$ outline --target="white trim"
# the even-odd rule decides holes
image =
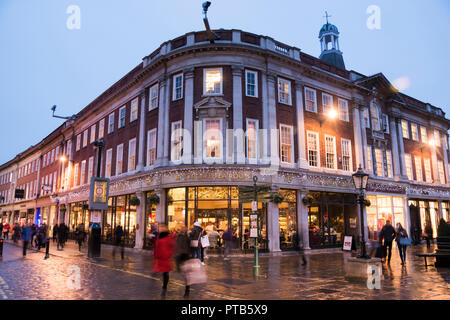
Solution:
[[[130,106],[130,123],[137,120],[139,116],[138,117],[139,109],[139,97],[137,97],[131,101]],[[134,107],[136,112],[136,116],[137,117],[133,118],[133,111]]]
[[[203,161],[209,163],[222,163],[224,158],[223,149],[224,151],[223,144],[223,119],[221,118],[206,118],[202,120],[203,126],[203,137],[202,141],[203,147]],[[220,156],[218,157],[207,157],[207,153],[206,155],[207,149],[206,145],[207,139],[206,141],[207,134],[206,125],[206,121],[210,121],[211,120],[219,120],[220,122],[219,134],[220,142]]]
[[[291,81],[281,77],[277,77],[277,83],[278,101],[279,103],[292,106],[292,86]],[[281,101],[280,82],[284,82],[288,84],[288,90],[289,100],[290,101],[286,102]]]
[[[259,120],[250,118],[246,118],[246,156],[249,164],[256,164],[258,163],[259,155],[259,138],[258,140],[259,134]],[[252,158],[249,157],[248,147],[249,145],[248,140],[249,142],[249,121],[251,121],[255,122],[255,146],[256,148],[255,153],[256,157]]]
[[[129,140],[128,152],[127,165],[127,172],[132,172],[136,170],[136,152],[137,142],[136,138],[134,138]],[[133,151],[134,162],[133,165],[134,168],[133,169],[129,166],[132,162],[130,160],[131,152],[129,151]],[[134,147],[132,150],[131,146],[133,142],[134,143]]]
[[[121,174],[123,174],[123,143],[117,146],[116,155],[116,161],[115,176],[117,176]],[[119,169],[118,171],[119,165],[118,167],[119,159],[119,155],[121,159],[121,164],[120,173],[118,173]],[[121,151],[119,154],[119,150]]]
[[[146,148],[147,154],[147,160],[146,162],[147,166],[155,165],[153,164],[155,163],[157,156],[156,158],[157,142],[157,128],[153,128],[155,129],[148,130],[147,133],[147,150]],[[153,163],[151,165],[150,162],[150,157],[149,153],[150,149],[150,144],[151,140],[150,137],[153,132],[155,132],[155,141],[154,150],[155,150]]]
[[[317,113],[317,91],[314,89],[307,87],[304,88],[305,100],[305,110],[309,112],[312,112]],[[314,93],[314,110],[308,110],[307,106],[307,102],[311,100],[307,100],[307,91]]]
[[[288,165],[294,164],[294,145],[293,130],[293,126],[290,125],[280,124],[280,163],[285,164],[290,164]],[[282,128],[288,128],[290,131],[290,145],[291,149],[289,162],[283,161],[282,150],[282,144],[283,146],[282,139]]]
[[[333,96],[327,93],[323,92],[322,93],[322,113],[327,113],[331,110],[333,110],[334,103],[333,98]],[[324,97],[328,97],[330,100],[330,105],[325,105],[324,102],[325,101]],[[329,108],[329,110],[325,110],[325,108]]]
[[[112,113],[108,115],[108,134],[112,133],[114,132],[115,122],[115,115],[113,111]],[[112,124],[112,129],[111,127]]]
[[[307,145],[307,149],[308,153],[307,158],[308,164],[310,168],[320,168],[320,149],[319,134],[318,132],[310,131],[308,129],[307,134],[307,142],[306,140]],[[311,166],[310,163],[309,153],[310,149],[309,147],[308,136],[309,134],[314,135],[316,140],[316,150],[311,150],[317,152],[316,158],[317,157],[316,162],[317,160],[317,166]]]
[[[170,159],[171,163],[176,164],[180,164],[182,160],[183,146],[183,136],[182,132],[183,128],[182,124],[182,120],[178,120],[171,123],[171,129],[170,148],[171,146]],[[176,130],[179,130],[179,139],[180,137],[179,146],[179,157],[178,159],[174,159],[174,142],[175,142],[174,138],[174,134]],[[180,128],[176,129],[173,128],[177,126]]]
[[[212,96],[223,95],[223,68],[204,68],[203,71],[203,96]],[[206,75],[207,71],[216,71],[219,70],[220,72],[220,92],[218,93],[207,93],[206,90]]]
[[[108,149],[106,153],[105,170],[105,178],[109,178],[111,177],[112,169],[112,155],[113,149],[111,148],[109,149]],[[109,171],[108,168],[108,164],[109,166]]]
[[[245,88],[246,96],[250,97],[257,98],[259,97],[258,86],[258,73],[257,71],[247,70],[246,68],[245,73]],[[255,95],[250,95],[248,92],[248,74],[254,74],[255,78],[255,85],[254,83],[255,89]]]
[[[91,145],[95,140],[96,132],[96,124],[93,124],[90,129],[91,130],[90,133],[90,141]]]
[[[124,107],[119,108],[118,125],[118,129],[124,127],[125,127],[126,124],[126,105],[122,106]],[[123,118],[123,124],[121,127],[121,116],[122,110],[125,110],[125,112]]]
[[[341,146],[342,166],[342,170],[348,172],[352,172],[353,170],[352,151],[352,144],[350,139],[341,138]],[[348,143],[349,161],[349,170],[345,170],[344,167],[344,150],[343,145],[344,147],[344,142]]]
[[[332,169],[337,170],[337,159],[336,142],[336,137],[334,136],[329,135],[325,135],[324,137],[325,149],[325,168],[328,169]],[[333,138],[334,164],[334,168],[328,168],[327,165],[327,137],[332,138]]]
[[[183,73],[178,73],[173,76],[172,101],[180,100],[183,99],[184,87],[184,77]],[[176,83],[176,79],[178,78],[181,77],[181,86],[179,87],[181,90],[180,98],[179,96],[177,99],[176,94],[176,88],[177,90]]]
[[[339,119],[346,122],[350,122],[349,119],[350,118],[349,114],[349,110],[348,101],[344,99],[340,98],[338,98],[338,115]],[[345,119],[341,118],[341,106],[340,101],[342,104],[342,102],[344,103],[345,111],[346,118]]]
[[[148,111],[150,111],[158,108],[159,104],[159,84],[157,83],[150,87],[149,92],[149,107]],[[156,96],[152,98],[152,91],[155,90],[156,90]],[[155,100],[156,100],[156,107],[152,107],[152,101]]]

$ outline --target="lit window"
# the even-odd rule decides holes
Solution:
[[[422,127],[421,125],[420,129],[421,133],[421,138],[423,143],[427,143],[428,142],[427,133],[427,129],[426,127]]]
[[[112,159],[112,155],[113,149],[108,149],[106,153],[106,159],[105,176],[106,178],[110,178],[111,176]]]
[[[80,185],[84,185],[85,183],[86,166],[86,160],[84,160],[81,162],[81,166],[80,181]]]
[[[439,179],[441,184],[445,184],[446,182],[445,176],[444,167],[443,161],[438,161],[438,167]]]
[[[418,130],[417,125],[415,124],[411,124],[411,134],[412,140],[417,141],[419,141]]]
[[[331,169],[335,169],[337,168],[336,155],[336,144],[335,137],[326,135],[325,138],[325,143],[326,163],[326,168]]]
[[[434,137],[435,143],[437,147],[441,147],[441,145],[440,132],[438,130],[434,130]]]
[[[352,171],[352,156],[351,141],[347,139],[341,139],[342,155],[342,169],[345,171]]]
[[[376,175],[380,177],[382,177],[384,176],[383,169],[383,157],[382,150],[377,148],[375,148],[375,159]]]
[[[91,179],[93,175],[93,167],[94,157],[90,157],[89,159],[88,168],[88,176],[87,183],[90,183]]]
[[[291,82],[287,80],[280,78],[278,78],[278,99],[279,103],[290,105],[292,104],[291,95]]]
[[[409,139],[409,137],[408,122],[405,120],[401,120],[402,132],[402,134],[403,138],[408,139]]]
[[[125,105],[124,107],[120,108],[119,111],[118,128],[121,128],[125,126],[126,107]]]
[[[386,153],[387,174],[389,178],[393,178],[392,160],[392,154],[390,150],[387,150]]]
[[[380,114],[379,108],[375,103],[371,103],[370,110],[372,122],[372,130],[377,131],[381,131]]]
[[[99,123],[99,131],[98,138],[100,139],[104,137],[104,129],[105,119],[102,119]]]
[[[149,111],[154,109],[158,108],[158,94],[159,86],[157,83],[150,88],[150,98]]]
[[[314,167],[318,167],[320,166],[319,157],[319,144],[318,140],[319,138],[318,133],[314,132],[309,132],[308,130],[307,135],[308,155],[309,166]]]
[[[54,148],[51,152],[51,162],[49,163],[53,163],[55,159],[54,155],[55,157],[55,150]],[[26,174],[28,174],[27,170],[27,166],[26,169]]]
[[[414,156],[415,167],[416,171],[416,181],[421,182],[423,181],[423,177],[422,166],[421,157],[417,156]]]
[[[90,139],[90,143],[93,143],[95,140],[96,129],[96,125],[94,124],[95,125],[91,126],[91,130],[90,134],[91,132]]]
[[[364,122],[365,128],[370,128],[370,126],[369,113],[368,108],[364,108],[363,110]]]
[[[81,146],[81,135],[80,133],[77,137],[76,144],[76,151],[79,151]],[[45,154],[44,157],[43,166],[45,166],[46,161]]]
[[[317,113],[317,106],[316,91],[312,89],[308,88],[305,87],[305,110],[308,111]]]
[[[136,150],[136,138],[133,139],[129,141],[128,160],[128,172],[134,171],[135,170]]]
[[[258,73],[254,71],[252,71],[246,70],[246,96],[253,97],[258,97]]]
[[[323,112],[324,114],[328,114],[333,108],[333,98],[331,95],[324,93],[322,93],[322,102]]]
[[[75,164],[74,169],[74,181],[73,185],[76,186],[78,186],[79,182],[79,164],[77,164],[79,163]]]
[[[412,167],[412,158],[410,154],[406,154],[404,155],[405,159],[405,164],[408,180],[412,181],[413,180]]]
[[[149,131],[148,130],[147,145],[147,164],[148,166],[153,165],[156,159],[156,154],[157,134],[157,130],[156,128]]]
[[[182,134],[182,121],[176,121],[178,122],[173,122],[171,128],[171,161],[173,162],[177,162],[181,160],[182,152],[182,145],[183,141]]]
[[[367,146],[367,151],[366,149],[367,155],[367,167],[369,171],[369,172],[373,173],[373,169],[372,156],[372,150],[371,146]]]
[[[348,104],[347,100],[342,99],[338,99],[338,107],[339,119],[343,121],[349,122],[349,115]]]
[[[204,121],[205,129],[205,150],[206,154],[205,155],[207,159],[221,158],[222,141],[221,124],[221,119],[209,119]]]
[[[425,177],[425,181],[429,183],[431,183],[433,182],[431,168],[431,163],[429,158],[424,158],[424,163]]]
[[[118,146],[117,147],[116,166],[116,175],[118,175],[122,174],[123,168],[123,144],[122,144]]]
[[[291,126],[284,125],[280,124],[280,136],[281,144],[280,142],[281,152],[281,162],[286,163],[293,163],[293,127]]]
[[[130,122],[137,120],[138,116],[138,99],[140,98],[134,98],[136,99],[132,100],[131,105]]]
[[[173,100],[175,100],[182,99],[183,95],[183,74],[178,74],[173,77]]]
[[[247,120],[247,130],[246,134],[247,142],[247,156],[250,162],[254,161],[253,162],[255,163],[257,159],[258,149],[258,134],[259,124],[258,120],[248,119]]]
[[[109,115],[108,130],[108,134],[112,133],[114,130],[114,113],[113,113]]]
[[[87,146],[88,142],[88,130],[86,129],[83,133],[83,148]]]
[[[204,95],[215,95],[222,94],[222,71],[221,67],[216,69],[204,69]]]

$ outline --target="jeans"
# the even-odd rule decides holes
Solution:
[[[406,245],[402,245],[398,244],[398,248],[400,256],[402,263],[406,262],[406,251],[407,247]]]
[[[392,240],[390,241],[386,241],[385,239],[383,247],[385,257],[387,257],[389,262],[391,260],[392,246]],[[389,255],[387,252],[387,248],[389,248]]]
[[[23,256],[26,256],[26,252],[28,244],[29,241],[25,241],[24,239],[23,244]]]
[[[192,252],[192,259],[196,258],[195,257],[196,254],[197,258],[201,260],[201,252],[200,247],[193,247],[191,248]]]

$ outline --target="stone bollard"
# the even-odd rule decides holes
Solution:
[[[49,252],[50,240],[48,237],[46,240],[46,250],[45,259],[48,259],[49,257]]]

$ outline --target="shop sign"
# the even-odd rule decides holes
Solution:
[[[256,212],[258,209],[258,202],[256,201],[252,201],[251,207],[253,212]]]
[[[351,251],[352,247],[352,236],[345,236],[344,239],[343,250],[346,251]]]
[[[350,228],[355,229],[356,229],[356,218],[351,218],[349,219],[350,223]]]
[[[258,238],[258,215],[255,213],[253,213],[249,215],[250,221],[250,238]]]
[[[101,223],[102,221],[102,212],[100,211],[93,211],[91,214],[91,219],[90,219],[91,221],[89,222],[94,223]]]
[[[89,199],[89,210],[108,210],[109,185],[109,179],[104,178],[92,177],[90,186]]]

